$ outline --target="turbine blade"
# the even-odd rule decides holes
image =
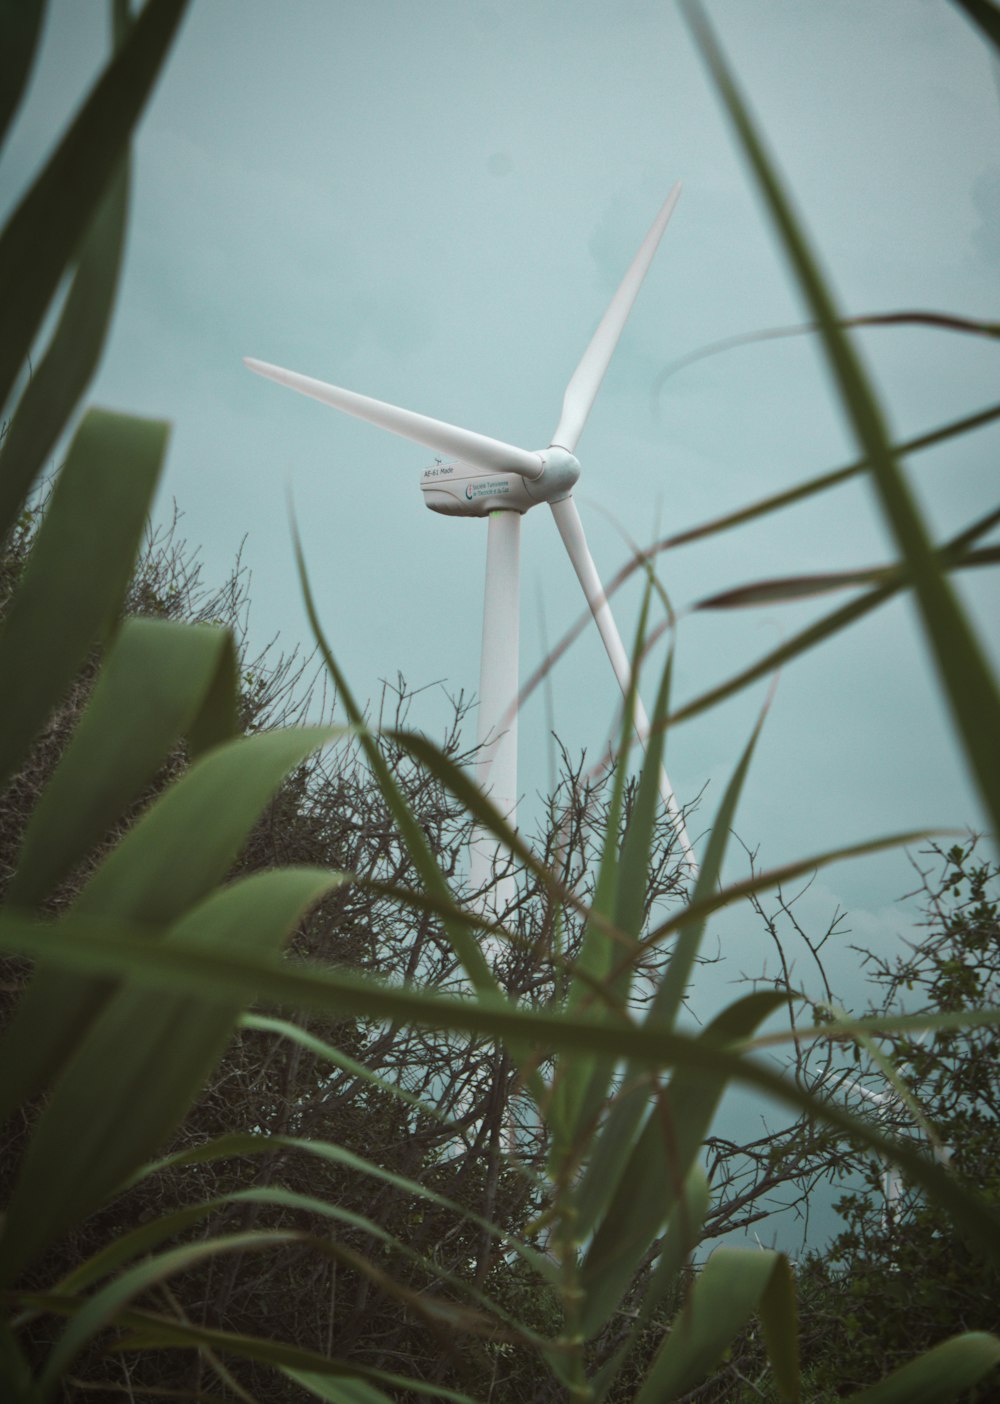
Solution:
[[[560,534],[583,590],[623,695],[627,697],[631,681],[630,663],[587,543],[579,513],[572,496],[550,504]],[[693,877],[697,875],[697,863],[687,832],[684,819],[665,771],[661,766],[660,777],[660,792],[670,817],[686,864]],[[637,738],[645,751],[651,724],[640,698],[636,692],[633,717]]]
[[[622,280],[565,391],[561,416],[551,442],[573,454],[624,326],[680,193],[679,181],[671,191]]]
[[[441,421],[251,358],[244,358],[244,363],[256,373],[433,450],[489,472],[512,472],[529,479],[539,478],[543,470],[543,462],[539,455]]]

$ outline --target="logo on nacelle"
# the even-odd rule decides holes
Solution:
[[[508,494],[510,490],[510,483],[504,478],[484,482],[469,482],[465,487],[465,498],[470,501],[484,497],[491,497]]]

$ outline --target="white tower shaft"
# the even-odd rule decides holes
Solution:
[[[517,820],[517,696],[519,683],[520,555],[521,517],[517,512],[497,510],[489,515],[479,696],[478,734],[479,754],[478,771],[480,787],[515,828]],[[470,864],[470,883],[475,891],[491,880],[495,865],[509,861],[494,837],[479,830],[473,837]],[[489,904],[500,913],[514,890],[513,876],[500,879]]]

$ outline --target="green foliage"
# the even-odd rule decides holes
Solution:
[[[1000,1330],[1000,1269],[980,1261],[933,1203],[894,1181],[900,1197],[886,1201],[883,1167],[859,1158],[862,1186],[843,1196],[837,1207],[846,1224],[826,1255],[810,1255],[803,1272],[807,1360],[814,1355],[813,1377],[826,1387],[866,1384],[907,1359],[913,1339],[934,1345],[960,1330]],[[968,1011],[996,1004],[1000,995],[1000,871],[993,864],[976,862],[972,845],[936,853],[944,861],[938,881],[925,880],[928,932],[905,956],[890,962],[871,956],[873,977],[882,990],[881,1008]],[[1000,1043],[994,1028],[936,1031],[925,1037],[897,1036],[890,1041],[892,1056],[920,1107],[939,1151],[953,1173],[1000,1206]],[[910,1121],[905,1107],[883,1103],[898,1133],[918,1140],[925,1132]],[[961,1396],[970,1401],[993,1398],[999,1376],[992,1373],[989,1381]]]
[[[42,1404],[73,1384],[115,1392],[100,1372],[129,1361],[147,1390],[166,1377],[175,1396],[377,1401],[393,1397],[660,1401],[700,1387],[753,1317],[778,1398],[802,1397],[797,1318],[789,1262],[779,1253],[718,1249],[699,1273],[687,1269],[710,1205],[698,1154],[726,1088],[752,1085],[900,1167],[929,1207],[997,1271],[1000,1224],[977,1171],[957,1175],[867,1118],[755,1055],[775,1037],[761,1026],[797,998],[787,987],[738,998],[696,1036],[677,1024],[711,911],[781,884],[793,865],[720,891],[722,865],[756,733],[723,795],[695,892],[667,917],[654,899],[666,893],[655,799],[659,736],[668,721],[669,665],[655,707],[656,742],[636,787],[623,743],[591,842],[567,851],[598,856],[590,889],[567,864],[565,836],[587,812],[574,792],[538,851],[511,831],[457,762],[458,749],[367,721],[336,664],[301,573],[315,636],[348,725],[258,727],[260,679],[221,624],[178,625],[170,587],[134,576],[142,530],[166,447],[166,425],[93,410],[85,414],[41,519],[30,516],[29,491],[97,361],[111,305],[123,231],[127,143],[184,11],[183,0],[150,0],[132,23],[117,5],[117,46],[84,105],[0,236],[0,299],[6,314],[0,398],[10,397],[55,290],[68,274],[71,288],[44,358],[45,415],[30,382],[14,403],[0,470],[0,527],[7,536],[0,660],[19,685],[0,694],[0,767],[14,794],[42,794],[24,817],[0,928],[0,944],[35,961],[4,1034],[0,1098],[18,1150],[0,1240],[0,1275],[10,1316],[0,1332],[0,1384],[10,1400]],[[873,391],[853,357],[803,234],[700,10],[687,5],[698,38],[821,329],[832,370],[901,558],[890,580],[874,576],[860,602],[784,646],[791,659],[901,588],[914,591],[965,758],[997,814],[997,687],[946,576],[984,523],[939,552],[898,468]],[[988,1374],[1000,1340],[963,1329],[858,1399],[946,1399]],[[932,968],[934,1038],[994,1037],[994,991],[950,948]],[[473,822],[496,835],[525,867],[520,900],[499,917],[463,887],[456,857]],[[15,106],[33,53],[35,21],[6,7],[13,71],[0,95],[0,120]],[[909,1027],[877,1012],[866,1020],[825,1019],[811,1034],[871,1047]],[[150,1375],[158,1358],[183,1352],[195,1363],[188,1375]],[[358,1327],[373,1299],[390,1305],[377,1319],[382,1356]],[[874,850],[899,838],[855,841],[814,861]],[[123,622],[128,594],[143,596],[147,618]],[[255,1000],[287,1016],[240,1020]],[[337,742],[337,768],[309,756]],[[352,1300],[346,1323],[333,1301],[345,1288]],[[266,833],[267,862],[247,859]],[[274,1038],[287,1076],[272,1075]],[[957,1117],[976,1089],[957,1088]],[[41,784],[25,783],[42,751]]]

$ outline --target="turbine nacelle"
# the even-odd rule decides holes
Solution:
[[[540,466],[539,474],[533,478],[518,472],[496,473],[461,461],[439,462],[422,473],[420,484],[426,507],[448,516],[487,517],[496,510],[524,513],[540,503],[553,503],[569,496],[580,475],[580,465],[574,456],[561,447],[554,445],[536,453]]]

